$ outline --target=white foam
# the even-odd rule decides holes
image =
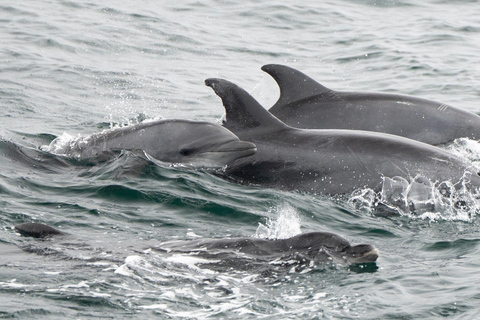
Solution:
[[[111,294],[106,293],[102,293],[93,291],[89,291],[90,294],[94,297],[104,298],[108,298],[111,297]]]
[[[194,238],[200,238],[202,237],[198,235],[193,232],[192,229],[187,229],[189,230],[186,235],[187,237]]]
[[[125,263],[116,269],[115,269],[114,273],[129,277],[135,277],[134,272],[130,269],[132,268],[134,269],[144,264],[145,260],[142,257],[138,256],[129,256],[125,258]]]
[[[30,285],[21,284],[16,282],[18,280],[14,279],[13,279],[9,281],[11,282],[0,282],[0,287],[7,288],[23,288],[30,287]]]
[[[203,273],[214,274],[215,272],[211,270],[207,269],[201,269],[196,266],[197,264],[216,263],[221,262],[218,260],[211,260],[203,259],[187,255],[177,254],[179,255],[173,255],[165,259],[166,262],[185,265],[190,269],[197,271],[202,271]]]
[[[87,288],[91,287],[84,281],[82,281],[77,284],[65,285],[64,285],[60,287],[65,289],[68,288]]]
[[[150,305],[138,306],[138,308],[142,309],[153,310],[158,309],[165,310],[167,309],[167,305],[165,304],[154,304]]]

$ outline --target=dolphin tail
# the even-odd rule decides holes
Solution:
[[[235,130],[253,129],[259,127],[263,127],[267,126],[271,129],[282,129],[288,127],[259,104],[248,92],[236,85],[226,80],[213,78],[205,80],[205,84],[213,89],[216,94],[221,98],[226,111],[226,119],[223,124],[227,128],[231,130],[235,133]]]
[[[277,83],[280,89],[280,96],[276,103],[270,109],[271,112],[278,111],[286,107],[290,104],[297,101],[320,95],[328,95],[329,99],[337,99],[334,91],[325,87],[305,74],[295,69],[286,66],[274,64],[268,64],[261,67],[262,70],[272,76]]]

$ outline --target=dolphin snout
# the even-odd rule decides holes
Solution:
[[[372,246],[373,245],[365,244],[360,244],[362,245],[358,245],[350,247],[346,250],[345,250],[348,254],[347,259],[354,263],[362,263],[375,262],[379,256],[379,250]]]

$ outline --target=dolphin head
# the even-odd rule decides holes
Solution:
[[[288,245],[292,248],[308,248],[308,255],[312,257],[314,261],[320,262],[333,261],[342,264],[352,265],[375,262],[379,255],[379,251],[371,245],[367,244],[363,244],[352,246],[348,240],[339,235],[327,232],[312,232],[308,233],[302,234],[293,238]]]
[[[349,246],[345,248],[345,249],[341,251],[342,258],[346,260],[350,264],[358,264],[375,262],[379,255],[379,251],[371,245],[367,244],[359,244],[361,245]]]
[[[250,142],[242,141],[234,134],[224,127],[213,123],[182,120],[167,120],[156,124],[157,135],[153,140],[142,148],[146,154],[158,160],[175,164],[180,164],[197,168],[220,168],[240,158],[246,157],[255,154],[256,150],[256,145]]]

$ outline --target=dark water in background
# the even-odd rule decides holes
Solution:
[[[478,1],[426,1],[420,3],[411,1],[305,1],[301,3],[265,1],[143,1],[29,1],[0,3],[0,155],[0,318],[60,319],[69,318],[208,318],[251,319],[258,318],[395,319],[440,318],[475,319],[480,313],[480,238],[478,210],[432,213],[421,216],[381,216],[353,206],[349,201],[235,185],[202,172],[146,165],[136,155],[125,153],[115,160],[94,166],[69,162],[37,150],[58,136],[90,134],[118,124],[132,123],[145,118],[183,118],[218,122],[224,112],[220,101],[202,81],[210,77],[223,77],[245,87],[267,107],[274,102],[279,92],[272,80],[259,69],[264,63],[282,63],[301,70],[332,89],[398,92],[437,100],[479,113],[480,59],[480,6]],[[293,273],[276,269],[266,276],[258,270],[211,269],[192,257],[156,254],[147,249],[167,240],[269,234],[284,237],[295,233],[320,230],[336,232],[356,243],[371,243],[381,251],[376,270],[353,270],[343,267],[320,267]],[[18,236],[11,227],[26,221],[40,221],[70,233],[71,237],[42,241]],[[480,149],[474,141],[463,141],[455,152],[468,155],[473,161],[480,158]]]

